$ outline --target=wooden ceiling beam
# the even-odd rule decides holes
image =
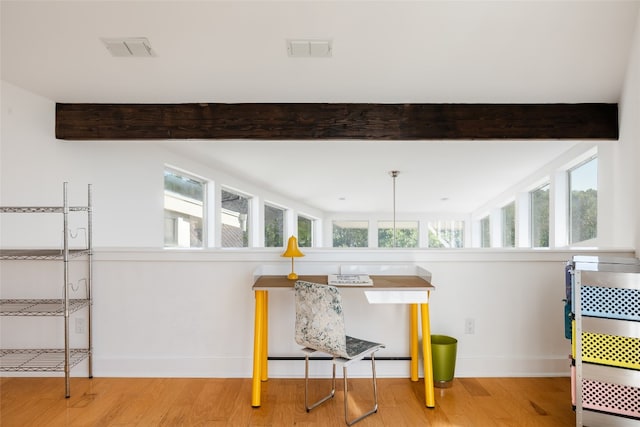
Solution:
[[[451,140],[552,139],[593,139],[618,140],[618,104],[594,103],[566,104],[375,104],[353,103],[249,103],[231,104],[209,103],[167,104],[89,104],[57,103],[56,108],[56,138],[68,140],[147,140],[192,139],[315,140],[357,139],[362,140]]]

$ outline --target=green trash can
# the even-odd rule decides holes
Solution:
[[[446,388],[451,387],[454,376],[457,347],[457,339],[449,336],[441,335],[431,335],[432,357],[434,386],[440,388]]]

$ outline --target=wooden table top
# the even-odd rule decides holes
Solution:
[[[353,285],[340,285],[339,288],[345,288],[369,290],[420,290],[431,291],[436,288],[428,281],[420,276],[400,275],[371,275],[370,277],[373,281],[373,286]],[[253,286],[254,290],[282,289],[293,288],[296,280],[290,280],[284,275],[266,275],[258,277]],[[326,284],[328,283],[328,275],[301,275],[297,280]]]

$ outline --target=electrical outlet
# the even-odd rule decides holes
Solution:
[[[75,318],[75,331],[77,334],[81,334],[85,333],[85,319],[83,318],[77,317],[79,318]]]
[[[475,332],[475,320],[471,318],[467,318],[466,320],[465,318],[465,334],[474,334]]]

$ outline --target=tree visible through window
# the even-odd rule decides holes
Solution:
[[[199,248],[204,247],[204,233],[203,229],[205,184],[199,180],[171,170],[165,170],[164,175],[164,247]]]
[[[333,235],[333,247],[368,247],[368,221],[334,221],[332,233]]]
[[[388,248],[392,247],[409,248],[413,248],[418,247],[418,221],[396,221],[395,228],[395,247],[394,244],[394,230],[393,221],[378,221],[378,247],[383,247]]]
[[[314,222],[312,219],[302,216],[298,216],[298,222],[297,220],[298,228],[298,241],[299,247],[313,247],[313,228]]]
[[[265,241],[264,247],[284,247],[284,209],[279,208],[265,204],[264,219]]]
[[[539,248],[549,247],[549,184],[546,185],[535,190],[530,193],[531,223],[531,246]]]
[[[429,235],[428,233],[429,242],[428,244],[430,248],[460,248],[464,247],[464,221],[451,221],[430,221],[428,224]]]
[[[502,247],[515,247],[515,201],[505,205],[502,209]]]
[[[574,243],[584,241],[597,237],[597,174],[598,168],[597,157],[586,162],[569,171],[569,191],[570,195],[569,206],[570,235],[569,242]]]
[[[491,216],[487,215],[480,220],[480,247],[485,248],[490,248],[491,246],[490,222],[490,217]]]

